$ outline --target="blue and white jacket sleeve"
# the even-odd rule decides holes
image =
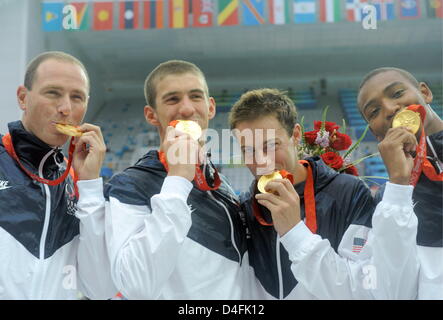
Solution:
[[[311,233],[302,221],[280,239],[288,252],[292,263],[291,269],[296,279],[312,294],[320,299],[415,299],[417,295],[419,265],[416,246],[417,220],[413,210],[412,197],[413,187],[388,183],[382,201],[378,204],[372,218],[372,229],[364,226],[351,224],[345,233],[339,245],[337,254],[331,246],[328,240],[322,240],[320,236]]]
[[[77,254],[79,283],[79,290],[86,296],[91,299],[108,299],[114,297],[117,292],[112,280],[106,243],[105,238],[105,200],[103,194],[103,183],[101,178],[91,180],[77,181],[79,193],[78,209],[75,216],[80,220],[80,230],[79,245]]]
[[[111,265],[112,276],[115,284],[124,296],[129,299],[153,299],[158,298],[164,285],[168,280],[176,266],[176,262],[183,243],[192,224],[190,208],[187,204],[187,199],[193,187],[189,181],[181,177],[175,176],[169,176],[164,180],[160,193],[151,197],[150,206],[123,201],[123,199],[113,195],[112,188],[109,194],[109,201],[106,201],[106,234]]]

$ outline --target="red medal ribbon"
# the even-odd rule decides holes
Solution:
[[[5,148],[8,153],[19,165],[22,170],[32,179],[39,182],[50,186],[54,186],[58,185],[63,182],[66,178],[69,173],[73,178],[75,194],[78,200],[79,196],[77,186],[77,175],[71,167],[72,163],[73,153],[75,149],[74,138],[71,138],[69,149],[69,159],[67,164],[67,168],[62,176],[55,180],[50,180],[42,178],[34,174],[24,167],[16,153],[14,148],[10,134],[8,133],[2,137],[2,141]]]
[[[428,159],[426,158],[423,164],[423,172],[430,180],[435,181],[443,181],[443,172],[439,174],[436,171],[434,167]]]
[[[203,191],[212,191],[216,190],[220,187],[221,181],[217,170],[215,169],[214,179],[215,179],[214,187],[210,187],[207,182],[204,174],[201,169],[199,164],[196,164],[196,170],[194,178],[194,182],[196,183],[198,189],[199,189]],[[166,171],[169,171],[165,153],[161,151],[158,151],[159,160],[163,165]]]
[[[317,233],[316,209],[313,175],[311,166],[308,161],[304,160],[299,160],[299,162],[306,168],[308,172],[307,179],[305,184],[304,193],[305,213],[306,221],[306,225],[313,234]]]
[[[415,159],[414,160],[414,165],[412,170],[410,179],[409,183],[415,187],[418,182],[420,176],[423,170],[424,173],[429,179],[442,181],[443,177],[443,174],[438,175],[432,165],[426,157],[427,154],[426,137],[424,130],[424,124],[426,116],[426,112],[424,107],[420,105],[410,105],[405,109],[420,113],[421,125],[421,131]]]
[[[307,170],[307,179],[305,183],[304,192],[305,213],[306,221],[306,225],[313,234],[317,233],[316,212],[316,208],[314,192],[314,187],[312,169],[308,161],[304,160],[299,160],[299,163],[303,165]],[[262,217],[257,201],[254,197],[252,202],[253,208],[253,213],[255,217],[260,224],[264,226],[272,226],[273,222],[269,223]],[[281,170],[280,173],[284,179],[289,179],[293,185],[294,182],[293,175],[284,170]]]
[[[268,223],[262,216],[260,208],[259,208],[257,200],[256,200],[254,196],[252,200],[253,212],[254,216],[261,225],[266,226],[273,226],[273,222]]]
[[[443,172],[438,174],[433,166],[427,158],[427,151],[426,138],[424,130],[424,124],[426,116],[425,108],[421,105],[409,105],[406,109],[416,112],[420,113],[421,123],[421,130],[419,142],[417,149],[416,156],[414,160],[414,164],[409,183],[415,187],[418,182],[420,176],[422,172],[432,181],[443,181]]]

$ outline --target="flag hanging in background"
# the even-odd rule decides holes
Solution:
[[[77,29],[72,29],[75,30],[89,30],[90,28],[90,7],[89,3],[83,2],[79,2],[75,3],[68,3],[76,8],[76,14],[77,22],[76,20]]]
[[[420,17],[421,15],[421,10],[419,5],[418,0],[400,0],[399,7],[399,15],[398,15],[400,19],[415,19]]]
[[[239,25],[238,9],[239,7],[239,0],[218,0],[218,25],[223,26]]]
[[[63,11],[64,3],[42,3],[42,23],[43,31],[49,32],[52,31],[63,31]]]
[[[366,15],[363,11],[364,6],[367,5],[367,0],[347,0],[346,2],[346,6],[347,20],[350,21],[362,21],[364,17]]]
[[[170,28],[187,28],[188,26],[188,21],[189,7],[188,0],[169,0],[169,24]]]
[[[291,20],[291,13],[290,2],[287,0],[268,0],[269,19],[269,23],[278,25],[289,24]]]
[[[394,0],[371,0],[371,4],[375,6],[377,13],[377,20],[393,20],[395,17],[395,9]]]
[[[208,27],[213,25],[214,4],[212,0],[192,0],[192,4],[190,12],[192,12],[193,20],[193,27]]]
[[[293,3],[294,21],[296,23],[312,23],[316,22],[317,18],[316,17],[316,5],[315,0],[292,0],[295,2]]]
[[[427,6],[428,16],[432,18],[443,18],[443,0],[427,0]]]
[[[164,20],[163,16],[164,12],[164,0],[152,0],[150,1],[144,1],[144,29],[160,29],[164,28]]]
[[[242,5],[242,9],[243,25],[251,26],[256,25],[264,24],[265,22],[264,16],[265,4],[265,0],[243,0]]]
[[[325,22],[337,22],[342,20],[341,8],[340,4],[341,0],[320,0],[320,21]]]
[[[94,17],[93,24],[93,29],[96,30],[112,30],[113,26],[113,2],[94,2],[93,7],[93,13]]]
[[[139,2],[137,1],[121,1],[120,4],[119,27],[121,29],[137,29],[139,26]]]

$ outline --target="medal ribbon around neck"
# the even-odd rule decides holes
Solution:
[[[5,148],[9,155],[18,163],[20,167],[31,179],[50,186],[56,186],[63,182],[69,174],[72,176],[74,184],[74,188],[77,199],[79,198],[79,195],[77,185],[77,175],[71,166],[72,165],[73,153],[75,149],[74,137],[71,138],[68,152],[69,156],[69,160],[67,162],[67,167],[63,175],[58,178],[54,180],[49,180],[38,176],[34,174],[24,167],[16,153],[13,145],[11,136],[9,133],[2,137],[2,141]]]
[[[195,174],[194,179],[195,184],[196,184],[198,189],[204,191],[212,191],[216,190],[220,187],[221,181],[217,170],[214,168],[215,171],[214,176],[214,186],[212,187],[207,183],[206,178],[199,164],[196,164]],[[162,151],[158,151],[158,156],[160,161],[163,165],[166,171],[168,172],[169,170],[166,158],[166,154]]]
[[[426,116],[425,108],[421,105],[410,105],[406,109],[416,112],[420,113],[421,125],[421,130],[419,142],[415,159],[414,160],[414,164],[409,183],[415,187],[418,182],[420,176],[422,172],[431,180],[436,181],[443,181],[443,173],[437,174],[435,169],[427,158],[427,152],[426,137],[424,129],[424,124]]]

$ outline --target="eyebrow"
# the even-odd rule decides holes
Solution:
[[[394,87],[401,84],[402,86],[404,83],[399,81],[395,81],[384,88],[383,93],[383,94],[387,94],[387,92],[388,92]],[[374,103],[375,99],[373,99],[364,105],[362,113],[365,114],[367,108],[368,108]]]
[[[52,89],[64,91],[66,89],[60,86],[54,85],[49,85],[47,86],[42,88],[42,90],[45,90]],[[73,92],[84,96],[88,96],[88,94],[81,90],[75,89],[71,91]]]
[[[161,97],[162,101],[163,100],[169,97],[170,96],[171,96],[175,95],[179,93],[178,91],[171,91],[173,92],[168,92]]]
[[[79,94],[84,95],[82,96],[87,97],[88,96],[87,93],[84,92],[80,90],[74,89],[73,92]]]
[[[279,137],[275,136],[277,137],[268,139],[263,143],[267,143],[266,144],[270,142],[278,142],[279,141]]]
[[[50,85],[43,87],[42,90],[52,89],[63,90],[63,88],[59,86],[53,85]]]
[[[204,94],[204,91],[200,89],[193,89],[189,92],[194,93],[200,93]]]
[[[173,92],[168,92],[162,96],[162,99],[165,99],[169,97],[170,96],[171,96],[181,93],[180,91],[171,91]],[[203,90],[199,89],[193,89],[188,92],[190,93],[200,93],[204,95],[206,93]]]
[[[386,87],[385,88],[383,91],[384,95],[385,94],[389,91],[394,87],[401,84],[403,85],[405,83],[398,81],[392,83]]]
[[[277,138],[273,139],[271,139],[264,141],[262,145],[265,146],[266,146],[270,143],[274,143],[279,142],[279,139]],[[255,148],[256,144],[253,145],[255,146],[246,146],[242,145],[239,147],[243,150],[247,148],[251,148],[255,150]]]

